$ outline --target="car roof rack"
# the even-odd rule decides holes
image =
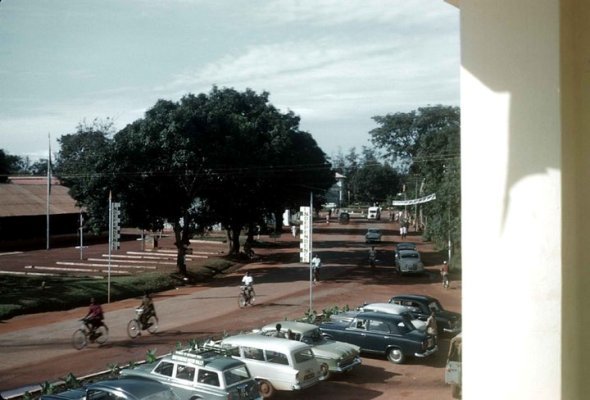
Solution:
[[[173,360],[185,362],[202,366],[215,359],[220,357],[219,353],[212,349],[202,348],[191,348],[187,349],[177,350],[172,353],[172,358]]]

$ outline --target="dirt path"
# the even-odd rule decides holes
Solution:
[[[247,330],[278,320],[302,317],[308,308],[310,299],[309,270],[305,265],[297,263],[298,240],[284,233],[280,240],[281,250],[256,250],[265,254],[261,262],[246,266],[254,275],[257,294],[257,305],[243,310],[237,307],[237,289],[243,270],[220,277],[207,284],[160,293],[154,298],[161,323],[159,334],[152,336],[148,334],[132,340],[127,337],[125,328],[138,301],[126,300],[105,305],[106,322],[110,329],[110,341],[100,348],[93,345],[81,351],[73,350],[69,338],[86,310],[82,309],[17,317],[0,324],[0,346],[3,358],[0,367],[0,391],[59,379],[72,371],[77,377],[106,369],[109,364],[125,364],[132,360],[143,360],[148,349],[155,349],[158,355],[173,349],[177,341],[186,342],[191,339],[218,336],[223,332]],[[460,281],[454,281],[450,290],[444,290],[439,283],[437,272],[437,255],[416,237],[407,238],[419,243],[419,248],[430,262],[431,273],[422,277],[399,277],[393,273],[393,247],[398,238],[395,224],[386,222],[370,223],[384,230],[384,243],[378,247],[378,268],[373,273],[366,266],[368,248],[361,239],[368,225],[365,221],[353,220],[349,225],[314,223],[314,248],[323,260],[322,283],[313,286],[313,308],[320,311],[335,305],[354,307],[366,301],[387,301],[393,294],[422,293],[437,297],[449,310],[460,311]],[[393,365],[383,359],[363,357],[363,366],[352,373],[321,384],[312,390],[314,398],[372,399],[394,397],[408,399],[450,399],[449,390],[443,381],[446,340],[441,340],[441,351],[433,358],[426,360],[413,360],[403,366]],[[311,392],[280,393],[278,398],[311,398]]]

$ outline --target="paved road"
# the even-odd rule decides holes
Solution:
[[[54,381],[72,372],[78,377],[104,369],[113,362],[121,365],[133,360],[143,360],[148,349],[155,349],[160,355],[173,349],[178,340],[186,343],[189,339],[216,336],[225,331],[232,332],[251,329],[273,321],[302,316],[309,306],[309,293],[308,270],[303,264],[275,262],[273,256],[264,256],[262,262],[247,266],[255,276],[258,305],[242,310],[237,307],[237,288],[244,270],[220,278],[211,283],[158,294],[155,298],[156,307],[161,321],[159,334],[152,336],[148,334],[131,341],[126,335],[126,324],[131,319],[138,300],[128,300],[105,305],[106,322],[110,328],[110,341],[102,347],[92,346],[80,351],[73,350],[70,343],[71,334],[79,324],[78,319],[86,313],[85,309],[18,317],[0,324],[0,347],[2,351],[2,362],[0,366],[0,390],[6,390],[46,381]],[[361,239],[368,223],[355,220],[349,225],[315,223],[314,245],[324,262],[321,284],[314,286],[314,308],[318,310],[335,305],[355,306],[365,301],[385,301],[392,295],[398,293],[427,293],[439,298],[450,309],[460,311],[460,282],[453,282],[452,290],[444,291],[434,279],[435,273],[422,277],[398,277],[393,273],[391,251],[396,240],[394,224],[383,222],[378,225],[384,229],[386,243],[380,246],[378,256],[380,262],[376,272],[370,272],[366,266],[367,248]],[[313,398],[329,398],[338,392],[340,398],[389,398],[392,388],[405,399],[449,398],[448,389],[442,381],[444,357],[442,353],[427,361],[410,361],[409,365],[395,366],[380,358],[365,358],[363,367],[353,373],[322,384],[313,391]],[[297,259],[297,240],[283,234],[283,256],[275,259]],[[309,398],[310,394],[281,393],[280,398]],[[428,254],[428,246],[420,244],[422,249]]]

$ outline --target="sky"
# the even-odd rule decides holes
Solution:
[[[176,101],[188,93],[207,93],[215,86],[269,93],[271,103],[282,111],[292,111],[301,117],[300,128],[310,133],[329,157],[371,145],[369,131],[377,127],[372,116],[406,112],[428,105],[459,105],[459,10],[441,0],[60,0],[1,0],[0,5],[0,148],[12,155],[27,156],[33,161],[47,157],[50,141],[52,154],[59,150],[57,139],[64,134],[74,133],[80,122],[111,118],[117,131],[138,119],[160,99]]]

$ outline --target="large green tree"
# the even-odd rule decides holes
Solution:
[[[214,87],[209,94],[187,95],[178,102],[160,101],[141,118],[115,134],[111,158],[115,170],[113,187],[126,212],[129,222],[137,226],[154,229],[160,227],[165,220],[173,224],[178,251],[178,269],[185,274],[184,254],[190,238],[198,229],[214,222],[221,222],[228,233],[230,254],[238,254],[240,247],[240,233],[244,227],[258,222],[264,215],[277,212],[309,193],[309,185],[324,190],[333,183],[333,175],[325,156],[310,135],[298,130],[299,118],[291,113],[282,113],[269,103],[267,93],[258,94],[251,90],[242,92]]]
[[[77,202],[78,206],[85,208],[87,214],[86,225],[92,232],[99,233],[108,227],[108,200],[111,187],[111,179],[113,175],[113,166],[111,162],[111,142],[109,137],[113,132],[112,122],[108,120],[95,120],[91,123],[82,122],[78,125],[75,133],[63,135],[57,140],[60,144],[60,150],[57,155],[54,170],[55,175],[59,177],[63,185],[69,188],[70,194]]]
[[[454,106],[438,106],[425,107],[406,113],[398,113],[372,117],[379,126],[370,132],[372,142],[389,156],[394,164],[400,166],[407,174],[405,182],[424,182],[420,185],[424,193],[436,193],[437,199],[424,205],[423,211],[427,221],[425,236],[433,240],[441,247],[445,247],[450,240],[455,253],[460,251],[460,109]]]

